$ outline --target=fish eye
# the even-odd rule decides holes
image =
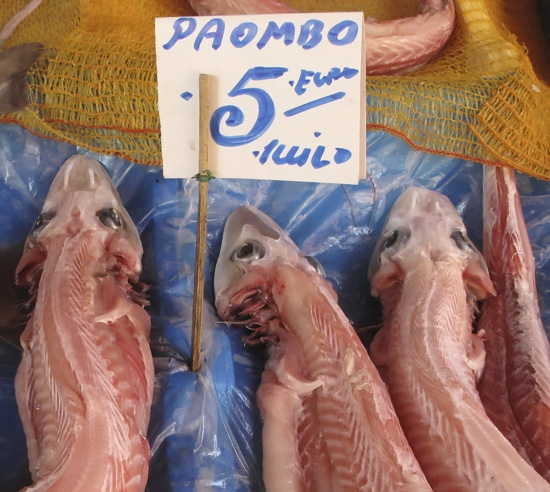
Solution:
[[[32,228],[31,233],[36,238],[42,231],[47,224],[54,218],[55,214],[46,212],[39,215],[34,224]]]
[[[388,249],[392,247],[396,242],[400,231],[394,230],[386,239],[384,243],[383,249]]]
[[[392,254],[401,246],[406,243],[410,236],[410,231],[397,229],[391,232],[386,238],[383,242],[381,247],[381,251],[388,251]]]
[[[469,251],[472,249],[471,244],[469,240],[462,230],[455,230],[450,236],[451,238],[455,243],[458,248],[463,251]]]
[[[315,258],[312,256],[305,256],[305,258],[312,267],[324,278],[326,278],[326,274],[324,269],[320,262]]]
[[[113,208],[107,208],[101,210],[96,213],[96,215],[101,223],[105,226],[114,229],[121,229],[124,224],[122,218],[118,212]]]
[[[263,249],[256,243],[247,241],[245,242],[235,250],[232,256],[232,260],[251,261],[261,259],[265,254]]]

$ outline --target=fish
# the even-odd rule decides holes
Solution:
[[[25,43],[0,51],[0,113],[8,113],[23,110],[29,103],[29,91],[27,79],[27,72],[31,66],[35,63],[43,52],[44,46],[40,43]]]
[[[549,491],[550,486],[519,454],[487,416],[475,384],[483,372],[485,353],[482,337],[473,332],[473,320],[477,301],[496,295],[484,258],[469,238],[463,221],[450,200],[436,191],[414,186],[405,190],[394,203],[370,260],[368,275],[373,296],[380,298],[383,308],[384,323],[370,345],[370,356],[383,375],[404,432],[433,490],[439,492]]]
[[[365,20],[365,40],[366,74],[371,76],[404,73],[419,68],[436,55],[447,43],[453,31],[455,20],[455,8],[453,0],[420,0],[419,5],[421,12],[416,16],[385,21],[379,21],[369,18]],[[280,0],[189,0],[190,7],[200,15],[277,14],[294,13],[299,12]]]
[[[0,113],[8,113],[23,110],[29,103],[28,92],[27,73],[31,66],[38,60],[44,49],[44,45],[40,43],[26,43],[0,51]],[[42,0],[30,0],[25,6],[13,15],[0,31],[0,48],[21,22],[41,4]]]
[[[212,16],[213,15],[237,15],[274,14],[298,13],[298,10],[294,9],[283,2],[278,0],[188,0],[191,8],[200,15]]]
[[[150,455],[147,433],[153,391],[154,371],[149,341],[151,319],[143,307],[147,304],[144,287],[140,283],[142,247],[139,234],[107,172],[97,160],[74,154],[66,160],[52,182],[41,212],[28,236],[15,273],[16,284],[29,289],[33,310],[20,339],[23,352],[15,380],[16,399],[27,442],[29,464],[33,485],[22,490],[29,492],[57,491],[102,492],[142,492],[146,485]]]
[[[263,477],[266,490],[290,492],[384,491],[417,492],[431,490],[405,438],[383,382],[351,324],[338,306],[336,293],[329,282],[323,278],[320,263],[304,255],[285,232],[268,216],[251,205],[243,205],[232,212],[226,223],[214,276],[215,305],[220,318],[229,323],[247,326],[250,332],[245,338],[247,346],[266,342],[268,355],[256,395],[262,421]]]
[[[440,52],[448,42],[454,29],[455,17],[455,8],[453,0],[427,0],[420,1],[421,13],[416,16],[380,22],[372,20],[365,21],[366,75],[381,75],[400,74],[413,71],[423,66]]]
[[[520,453],[546,480],[550,481],[550,345],[541,318],[535,277],[536,269],[513,169],[494,166],[485,166],[483,181],[484,204],[483,217],[483,252],[497,295],[483,303],[477,328],[484,340],[486,351],[485,369],[478,385],[480,396],[489,417]]]

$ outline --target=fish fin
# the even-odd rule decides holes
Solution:
[[[36,435],[35,428],[32,424],[31,408],[34,408],[34,402],[30,402],[34,393],[30,391],[32,375],[32,369],[30,360],[31,356],[28,352],[24,352],[15,377],[15,387],[18,394],[18,398],[17,402],[18,406],[19,414],[25,432],[28,456],[30,463],[36,463],[39,457],[39,449]],[[35,468],[31,467],[30,469],[32,476],[34,482],[37,478]]]
[[[480,260],[474,259],[470,260],[463,274],[463,278],[466,284],[477,300],[482,300],[496,295],[497,294],[492,281],[484,264]]]
[[[290,388],[294,390],[297,394],[302,395],[308,394],[312,392],[316,389],[324,385],[323,381],[319,379],[315,380],[308,379],[295,375],[290,372],[286,372],[281,371],[281,373],[277,375],[281,383]]]
[[[32,64],[34,64],[41,54],[44,48],[43,44],[37,43],[27,43],[4,50],[0,54],[0,113],[6,113],[20,110],[25,108],[28,104],[28,95],[27,72]]]
[[[102,302],[99,310],[100,314],[94,318],[94,323],[105,323],[114,322],[129,314],[133,305],[128,298],[114,280],[110,277],[106,277],[100,280],[102,284]]]
[[[383,328],[377,332],[372,341],[369,348],[369,354],[373,363],[378,367],[387,365],[389,361],[388,352],[388,343],[387,330]]]
[[[277,489],[277,484],[284,483],[286,490],[303,490],[303,473],[301,467],[295,464],[296,456],[299,456],[299,447],[297,437],[297,425],[301,402],[300,397],[293,391],[280,382],[274,371],[266,370],[262,374],[261,383],[257,391],[257,401],[263,423],[262,434],[264,471],[263,476],[266,488]]]
[[[469,368],[473,371],[475,378],[477,384],[481,378],[485,365],[486,353],[484,344],[482,336],[473,333],[471,336],[471,339],[469,347],[467,347],[467,363]]]
[[[30,247],[27,245],[21,258],[16,268],[15,277],[15,281],[16,285],[33,290],[37,288],[41,275],[44,262],[46,258],[46,253],[39,245],[35,244]]]
[[[324,382],[320,379],[313,379],[310,375],[301,365],[296,363],[296,355],[292,353],[294,348],[300,346],[296,344],[291,347],[287,342],[285,350],[273,347],[271,351],[279,351],[278,356],[272,357],[273,361],[269,366],[277,378],[278,382],[294,392],[298,395],[302,396],[310,394],[318,388],[323,386]]]
[[[391,287],[400,284],[403,277],[403,272],[400,266],[395,261],[388,260],[381,265],[371,278],[371,294],[375,297],[379,297],[380,293],[386,291]]]

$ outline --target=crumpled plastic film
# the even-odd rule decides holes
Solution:
[[[547,54],[550,49],[537,17],[534,0],[456,0],[456,28],[448,44],[438,56],[419,70],[401,76],[375,76],[367,78],[367,129],[382,130],[398,135],[416,149],[488,163],[503,163],[543,179],[550,179],[550,69]],[[185,0],[45,0],[16,30],[5,46],[31,41],[44,42],[47,51],[30,71],[31,105],[20,113],[0,115],[0,121],[17,123],[36,134],[64,141],[94,151],[123,157],[134,162],[159,165],[161,161],[154,40],[154,17],[192,15]],[[383,20],[416,15],[418,8],[417,0],[288,0],[291,6],[304,11],[364,10],[365,16]],[[0,15],[0,23],[5,23],[27,0],[5,0]]]
[[[81,152],[102,162],[113,179],[130,214],[138,227],[144,248],[142,280],[149,284],[150,314],[152,318],[151,346],[157,373],[149,434],[152,456],[147,492],[221,491],[240,492],[264,490],[262,479],[261,423],[255,397],[265,359],[264,347],[244,347],[241,338],[244,329],[220,323],[214,309],[213,274],[226,219],[231,211],[246,202],[258,207],[283,227],[304,253],[318,258],[339,297],[339,304],[367,344],[381,320],[380,304],[370,296],[367,278],[368,262],[391,205],[405,188],[412,185],[429,187],[447,195],[457,207],[476,246],[481,247],[482,227],[482,164],[415,151],[398,138],[382,131],[367,136],[369,177],[355,186],[324,184],[214,179],[209,184],[205,301],[201,370],[195,374],[189,371],[190,335],[198,194],[198,183],[194,180],[165,180],[159,167],[136,165],[119,158],[102,156],[72,145],[34,136],[15,125],[0,125],[0,235],[0,491],[15,492],[30,482],[24,437],[14,398],[14,377],[21,355],[17,339],[27,320],[16,309],[26,297],[13,288],[14,271],[23,251],[23,242],[40,210],[52,179],[67,156]],[[545,327],[550,328],[550,218],[547,213],[550,184],[518,172],[517,180],[536,262],[539,294]]]

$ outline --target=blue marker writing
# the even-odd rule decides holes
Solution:
[[[359,74],[359,70],[347,67],[342,68],[332,67],[326,75],[320,72],[314,72],[310,70],[306,70],[302,69],[298,80],[295,84],[294,89],[297,94],[301,95],[306,92],[306,86],[312,82],[317,88],[327,85],[331,85],[335,81],[342,79],[351,79]]]
[[[312,49],[318,45],[322,40],[322,31],[324,27],[324,23],[321,21],[315,19],[311,19],[302,25],[298,39],[297,44],[306,50]]]
[[[197,23],[195,18],[191,17],[187,17],[183,18],[178,18],[173,24],[174,33],[169,41],[163,45],[163,49],[167,50],[171,49],[177,42],[184,39],[192,34],[196,28]],[[186,24],[186,29],[185,27],[185,31],[181,25]]]
[[[317,19],[309,19],[301,25],[288,21],[280,25],[273,21],[269,21],[255,44],[257,49],[261,50],[274,40],[283,40],[284,47],[295,43],[305,50],[310,50],[316,47],[325,39],[334,46],[343,46],[353,43],[357,38],[359,31],[359,27],[357,23],[351,20],[344,20],[333,26],[325,33],[325,23]],[[210,18],[198,32],[193,42],[193,50],[209,49],[217,50],[225,43],[226,24],[223,18]],[[193,17],[184,17],[176,19],[172,26],[174,32],[168,42],[163,45],[164,50],[170,50],[179,42],[191,37],[197,31],[197,20]],[[229,43],[236,48],[243,48],[251,44],[258,36],[260,29],[256,23],[246,21],[233,28],[229,36]],[[207,39],[212,40],[211,44],[202,42]]]
[[[312,155],[312,149],[307,147],[300,150],[299,146],[291,146],[289,150],[285,152],[287,146],[280,143],[279,139],[272,139],[264,148],[262,152],[254,151],[253,154],[259,161],[262,165],[267,163],[270,159],[275,165],[297,165],[301,167],[305,165],[310,161],[313,168],[318,169],[325,167],[333,163],[338,164],[342,164],[348,161],[352,157],[352,153],[348,149],[340,148],[335,149],[332,162],[329,158],[325,158],[326,147],[322,145],[317,146]]]
[[[231,33],[230,38],[231,44],[237,48],[241,48],[246,46],[254,39],[258,32],[258,28],[256,24],[251,22],[244,22],[235,28]]]
[[[257,44],[258,49],[263,49],[271,38],[276,39],[284,39],[283,43],[287,46],[293,43],[295,35],[295,25],[289,22],[285,22],[279,27],[274,21],[270,21],[264,33],[260,39]]]
[[[311,101],[291,109],[284,112],[285,116],[289,117],[320,106],[331,102],[337,100],[341,99],[345,96],[346,92],[339,92]]]
[[[275,106],[273,100],[265,90],[252,87],[246,87],[249,81],[257,81],[280,78],[289,69],[282,67],[255,67],[248,70],[228,94],[229,97],[250,96],[256,100],[258,107],[258,116],[251,130],[247,134],[231,136],[221,134],[221,126],[224,119],[227,126],[236,127],[243,123],[244,115],[241,109],[234,105],[226,105],[215,110],[210,121],[210,129],[213,140],[219,145],[230,147],[244,145],[253,141],[263,135],[271,125],[275,117]]]
[[[212,48],[215,50],[219,49],[222,43],[223,38],[225,30],[225,22],[221,19],[215,18],[208,21],[200,31],[195,41],[194,46],[195,51],[199,51],[203,39],[207,38],[212,39]]]
[[[330,43],[336,46],[342,46],[350,44],[354,42],[358,35],[359,27],[356,22],[349,20],[344,20],[331,28],[329,31],[327,36]]]

